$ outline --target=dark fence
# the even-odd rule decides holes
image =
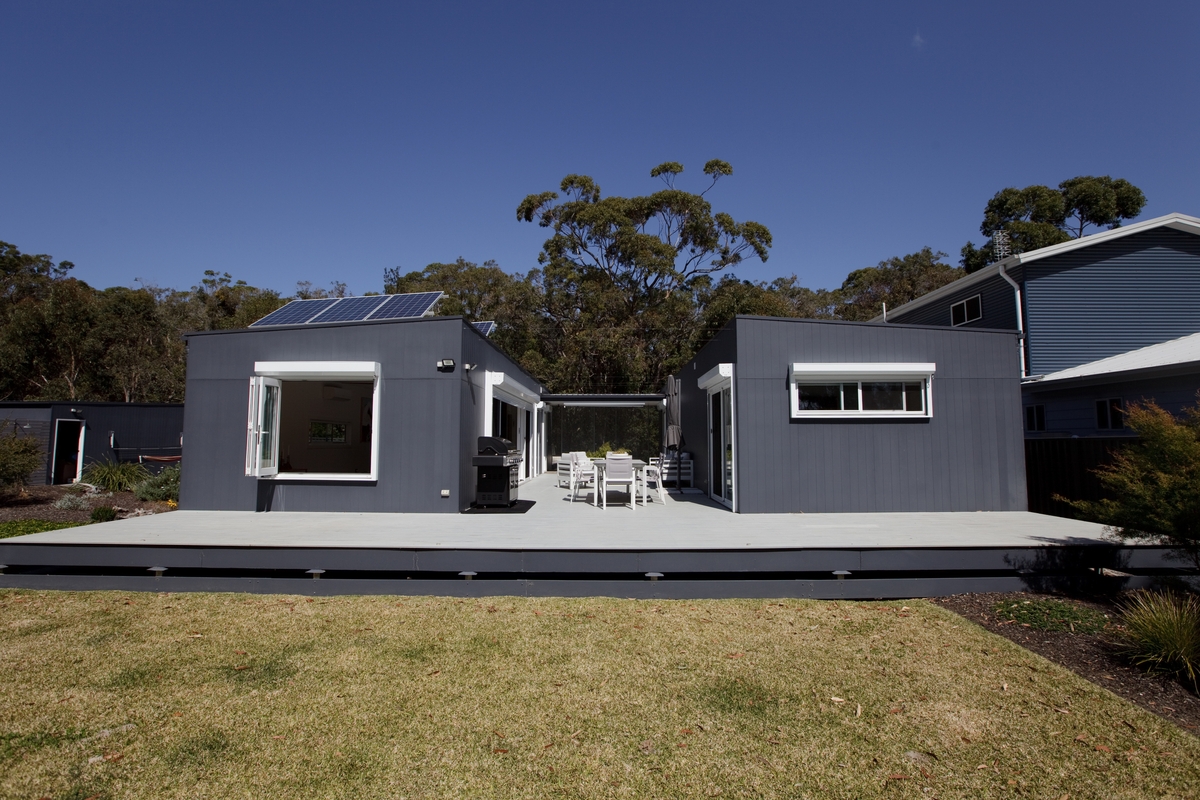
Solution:
[[[1029,511],[1071,518],[1079,516],[1066,502],[1053,499],[1056,495],[1072,500],[1096,501],[1108,497],[1094,471],[1099,467],[1111,463],[1113,452],[1129,445],[1134,438],[1025,439],[1025,449]]]

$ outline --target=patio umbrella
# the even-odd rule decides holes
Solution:
[[[682,443],[681,413],[680,400],[680,380],[673,376],[668,376],[666,390],[666,450],[675,452],[676,464],[676,489],[680,491],[681,487],[679,465],[680,450]]]

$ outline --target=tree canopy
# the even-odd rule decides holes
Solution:
[[[1136,217],[1145,205],[1146,199],[1141,190],[1124,179],[1114,179],[1108,176],[1080,176],[1061,182],[1056,190],[1039,184],[1019,189],[1010,187],[997,192],[986,205],[980,232],[989,239],[998,229],[1008,232],[1012,253],[1026,252],[1084,236],[1090,226],[1118,228],[1122,221]],[[977,248],[969,240],[961,251],[961,264],[968,274],[997,261],[993,249],[987,245]]]

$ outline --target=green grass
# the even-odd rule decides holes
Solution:
[[[1039,599],[1030,601],[1003,601],[996,604],[993,610],[998,617],[1028,626],[1033,629],[1051,631],[1069,631],[1088,634],[1098,633],[1105,628],[1109,621],[1108,617],[1099,611],[1075,602],[1050,599]]]
[[[338,597],[317,599],[223,594],[44,593],[0,592],[0,748],[0,797],[140,798],[243,797],[572,798],[750,797],[761,798],[1110,798],[1189,797],[1200,795],[1200,740],[1100,688],[934,605],[921,602],[711,601],[669,602],[587,599]]]
[[[0,522],[0,539],[80,526],[85,523],[69,522],[59,522],[40,520],[28,519],[26,520],[19,520]]]

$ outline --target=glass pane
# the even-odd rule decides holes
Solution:
[[[981,310],[981,297],[974,297],[965,301],[966,321],[972,321],[980,319],[982,315]]]
[[[841,410],[841,384],[797,384],[797,403],[799,411],[834,411]]]
[[[733,499],[733,491],[732,474],[733,470],[732,429],[731,388],[722,389],[721,396],[724,424],[724,475],[725,487],[724,498],[730,503]]]
[[[1112,429],[1123,429],[1123,411],[1121,399],[1115,398],[1109,400],[1109,408],[1110,424]]]
[[[843,409],[856,411],[859,410],[859,387],[858,383],[846,383],[842,385],[842,391]]]
[[[911,412],[923,412],[923,391],[924,385],[922,381],[918,383],[904,383],[905,401],[905,410]]]
[[[964,303],[959,303],[951,306],[952,320],[952,325],[956,326],[964,324],[966,321],[966,307]]]
[[[711,454],[711,492],[713,496],[722,497],[723,483],[721,477],[721,467],[722,457],[720,441],[722,427],[721,422],[721,408],[719,395],[709,394],[711,409],[711,434],[710,438]]]
[[[1098,429],[1109,429],[1108,401],[1100,400],[1096,402],[1096,425]]]
[[[259,464],[261,468],[275,468],[276,453],[275,442],[280,387],[276,386],[265,384],[263,390]]]
[[[308,441],[312,443],[329,443],[344,444],[348,442],[348,427],[347,423],[333,422],[310,421]]]
[[[864,383],[862,384],[863,404],[863,411],[904,411],[904,383]]]

